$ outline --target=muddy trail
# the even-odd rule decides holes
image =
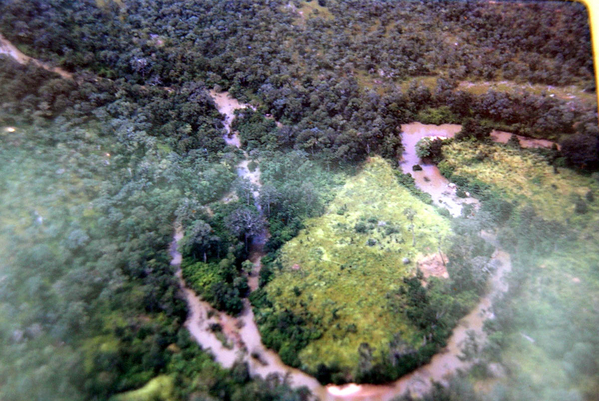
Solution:
[[[210,349],[216,361],[228,369],[237,361],[247,362],[252,376],[258,375],[264,378],[271,373],[276,373],[289,378],[295,387],[307,386],[316,395],[322,388],[316,379],[296,369],[286,366],[275,352],[267,349],[262,343],[251,306],[248,299],[244,299],[244,307],[239,316],[234,317],[214,309],[208,303],[201,300],[186,284],[179,268],[177,275],[189,307],[190,312],[185,324],[195,340],[205,349]],[[231,125],[235,116],[235,110],[251,107],[232,98],[225,92],[219,93],[211,91],[211,95],[214,99],[220,113],[224,115],[225,140],[228,145],[242,148],[238,133],[231,131]],[[257,289],[262,256],[264,256],[263,247],[270,235],[266,229],[251,240],[249,260],[255,264],[248,276],[248,283],[251,292]],[[261,186],[259,166],[250,172],[248,154],[244,152],[245,158],[236,167],[237,175],[251,181],[257,188],[253,195],[256,206],[261,213],[258,202],[259,190]],[[179,267],[183,258],[177,248],[177,242],[183,238],[183,229],[177,225],[171,249],[172,265]],[[220,339],[210,330],[210,326],[216,323],[221,325],[223,335]]]
[[[31,62],[42,68],[47,70],[58,74],[62,77],[66,79],[73,79],[73,74],[61,68],[57,67],[50,66],[50,65],[28,56],[24,54],[19,50],[10,42],[6,38],[0,34],[0,54],[5,54],[15,60],[21,64],[26,64]]]

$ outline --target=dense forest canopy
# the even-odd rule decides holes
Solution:
[[[175,222],[182,227],[183,276],[191,288],[216,309],[234,315],[242,311],[249,295],[248,266],[252,241],[269,229],[258,289],[251,296],[266,345],[280,352],[285,362],[304,368],[323,382],[387,382],[426,362],[445,342],[456,322],[484,291],[487,274],[477,276],[480,261],[493,252],[475,233],[495,229],[502,245],[512,253],[516,272],[510,277],[510,292],[496,304],[497,319],[487,324],[490,346],[474,359],[511,366],[502,378],[519,384],[492,394],[495,399],[522,399],[546,385],[542,399],[554,389],[564,399],[591,399],[596,392],[599,342],[591,336],[599,315],[567,286],[556,289],[552,276],[533,276],[530,266],[547,265],[553,273],[559,266],[542,258],[552,254],[583,280],[594,303],[597,278],[596,204],[599,134],[588,17],[583,5],[568,2],[267,0],[183,1],[4,0],[0,4],[0,33],[27,55],[74,73],[74,79],[63,78],[35,63],[22,64],[0,53],[0,308],[0,400],[44,399],[87,400],[154,398],[162,399],[297,400],[309,398],[306,388],[296,389],[284,376],[250,377],[248,365],[240,361],[226,371],[193,341],[184,325],[189,312],[169,254]],[[297,310],[310,294],[302,285],[273,291],[281,281],[282,255],[305,237],[308,222],[347,218],[353,211],[339,204],[343,188],[373,160],[391,170],[403,153],[400,125],[412,122],[464,124],[455,141],[426,149],[445,176],[483,201],[478,217],[453,221],[451,230],[466,241],[446,244],[451,278],[422,287],[419,276],[407,277],[388,293],[385,307],[405,315],[415,334],[408,345],[401,336],[389,343],[389,352],[407,363],[400,366],[360,344],[355,372],[330,363],[301,366],[297,354],[321,335],[337,335],[318,314]],[[416,244],[414,210],[432,210],[430,198],[416,187],[412,178],[394,169],[393,179],[407,206],[398,226],[382,228],[367,216],[344,229],[372,247],[401,233]],[[562,360],[546,383],[515,362],[523,330],[536,331],[549,356],[535,350],[536,361]],[[209,90],[223,90],[254,107],[238,111],[232,128],[239,133],[242,149],[226,145],[226,127]],[[559,142],[552,150],[521,150],[516,138],[503,148],[488,142],[492,128]],[[517,188],[489,173],[499,159],[507,177],[518,171],[517,163],[543,171]],[[461,376],[446,389],[436,387],[431,397],[477,397]],[[552,325],[528,318],[554,302],[564,323]],[[236,176],[242,160],[261,172],[262,187]],[[560,191],[562,203],[547,203],[539,193],[551,187]],[[276,302],[284,290],[293,293],[290,306]],[[360,328],[348,318],[344,336]],[[411,349],[425,336],[422,352]],[[469,378],[484,376],[479,368]],[[566,335],[572,344],[555,340]]]
[[[492,91],[477,95],[455,89],[462,80],[501,80],[552,85],[578,84],[582,88],[594,89],[593,64],[585,11],[582,5],[554,2],[516,6],[512,3],[466,2],[331,2],[309,14],[299,9],[300,2],[257,1],[145,2],[107,3],[100,7],[90,0],[78,2],[12,1],[4,3],[0,24],[5,35],[35,55],[72,70],[87,70],[109,78],[123,78],[129,83],[158,88],[185,85],[200,80],[209,86],[219,84],[241,98],[258,98],[263,107],[280,121],[290,124],[289,141],[301,148],[314,141],[311,151],[327,149],[323,157],[337,161],[361,160],[370,150],[389,155],[397,154],[399,145],[390,139],[398,124],[412,120],[425,108],[448,106],[457,121],[477,114],[486,118],[490,124],[533,136],[549,136],[556,139],[564,134],[577,133],[596,136],[594,108],[585,108],[575,102],[524,93],[503,94]],[[434,91],[413,79],[424,76],[441,77]],[[407,90],[399,90],[397,83],[414,80]]]

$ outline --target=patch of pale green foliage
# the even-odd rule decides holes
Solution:
[[[146,385],[139,389],[123,393],[111,398],[111,401],[174,401],[175,399],[172,394],[174,387],[173,377],[162,375],[156,377],[148,382]]]
[[[404,340],[414,344],[421,340],[405,316],[398,316],[388,309],[386,296],[397,291],[403,284],[403,278],[414,274],[418,257],[438,251],[439,241],[450,232],[448,220],[437,213],[433,206],[427,205],[398,184],[391,166],[383,158],[375,157],[367,162],[360,173],[348,181],[330,204],[326,213],[321,217],[308,219],[303,230],[282,248],[279,260],[283,267],[265,289],[277,310],[287,309],[299,314],[305,307],[325,329],[320,338],[310,343],[299,355],[303,366],[313,369],[320,363],[355,366],[359,361],[358,348],[365,341],[378,350],[384,348],[395,333],[401,332]],[[413,226],[407,215],[406,210],[414,211]],[[409,259],[409,263],[404,263],[404,258]]]
[[[513,149],[503,145],[468,142],[454,142],[444,148],[445,159],[441,167],[452,171],[456,175],[491,185],[493,192],[517,205],[518,211],[530,206],[540,218],[560,224],[566,232],[550,249],[525,247],[514,250],[511,255],[515,268],[521,276],[526,277],[525,288],[512,300],[510,313],[514,321],[509,334],[500,332],[504,346],[500,359],[512,374],[499,381],[512,391],[514,399],[524,399],[533,392],[538,399],[546,399],[561,389],[571,389],[573,378],[577,379],[577,389],[585,394],[596,394],[598,386],[594,378],[598,364],[596,353],[583,333],[594,330],[599,320],[597,309],[588,307],[599,303],[599,236],[597,230],[599,223],[599,202],[587,194],[599,192],[597,176],[579,174],[567,168],[560,168],[558,175],[542,157],[528,151]],[[550,227],[542,232],[533,231],[525,238],[518,239],[531,244],[541,244],[556,231]],[[576,212],[576,201],[586,203],[586,212],[582,214]],[[504,228],[504,238],[510,232],[510,228]],[[517,218],[508,225],[519,225]],[[514,387],[513,382],[525,383]]]

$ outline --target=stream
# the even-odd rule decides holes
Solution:
[[[205,349],[210,349],[216,361],[226,368],[231,367],[236,360],[247,362],[252,376],[266,377],[269,373],[277,373],[288,377],[294,387],[306,386],[319,399],[325,401],[356,400],[390,400],[407,392],[416,396],[422,395],[431,389],[432,381],[443,382],[447,375],[469,367],[471,363],[460,360],[462,346],[470,331],[474,332],[479,343],[484,342],[483,321],[492,316],[491,307],[493,297],[507,289],[502,277],[511,269],[509,255],[499,247],[492,234],[483,233],[482,236],[496,247],[493,259],[498,267],[488,282],[489,289],[472,311],[460,320],[449,339],[446,347],[433,357],[429,363],[388,385],[365,385],[349,384],[341,386],[323,386],[314,378],[299,370],[285,365],[276,353],[267,349],[262,343],[249,300],[244,299],[244,309],[238,317],[232,317],[211,307],[208,303],[201,301],[195,293],[186,286],[179,269],[177,275],[189,306],[190,312],[185,325],[198,343]],[[434,165],[423,164],[416,155],[415,146],[419,139],[428,136],[453,137],[462,127],[449,124],[438,126],[413,123],[402,126],[402,138],[405,149],[403,157],[399,164],[404,172],[412,174],[419,188],[431,194],[435,203],[448,209],[454,217],[460,215],[463,203],[477,204],[477,200],[472,198],[460,199],[455,194],[455,190]],[[219,112],[225,116],[225,140],[229,146],[241,147],[238,133],[230,131],[235,109],[251,107],[229,97],[227,92],[218,93],[211,91],[211,95],[216,102]],[[254,264],[254,269],[249,275],[248,280],[251,292],[258,288],[258,274],[264,253],[262,248],[268,236],[267,231],[251,244],[250,259]],[[248,168],[248,155],[244,152],[246,158],[237,165],[237,175],[250,179],[259,189],[261,184],[259,167],[252,172]],[[181,262],[181,255],[177,250],[177,242],[184,236],[181,227],[176,227],[175,236],[171,249],[172,265],[179,266]],[[210,323],[220,323],[230,347],[225,347],[209,328]],[[412,165],[420,163],[424,171],[412,172]],[[253,197],[259,196],[257,190]]]
[[[262,343],[251,306],[248,299],[244,299],[244,307],[239,316],[233,317],[212,308],[208,303],[201,300],[185,283],[180,268],[176,273],[188,304],[190,312],[185,325],[195,340],[205,349],[210,349],[216,361],[228,369],[237,361],[247,362],[252,376],[260,376],[264,378],[271,373],[276,373],[289,378],[295,387],[307,386],[315,395],[327,392],[316,379],[299,370],[286,366],[275,352],[266,348]],[[229,146],[241,147],[239,135],[231,130],[235,110],[250,107],[230,97],[227,92],[210,91],[220,113],[225,116],[224,123],[226,132],[223,138]],[[264,256],[263,246],[270,235],[266,229],[252,240],[249,258],[255,265],[248,277],[250,291],[257,290],[262,257]],[[238,176],[249,179],[258,189],[261,187],[259,166],[250,172],[248,154],[244,151],[245,158],[236,167]],[[183,258],[177,248],[177,242],[184,237],[181,226],[176,226],[174,240],[171,245],[171,265],[179,267]],[[209,328],[212,323],[220,323],[229,344],[226,348]],[[260,191],[256,190],[253,194],[258,208],[257,199]]]
[[[416,145],[419,140],[426,137],[452,138],[461,130],[462,126],[457,124],[448,124],[436,125],[413,122],[413,123],[401,125],[402,135],[402,142],[404,146],[404,152],[400,161],[399,165],[404,173],[413,175],[418,188],[430,194],[435,204],[447,208],[454,218],[460,216],[463,204],[479,205],[479,201],[473,197],[459,198],[456,194],[457,188],[442,175],[436,165],[422,162],[416,153]],[[516,134],[522,148],[550,148],[554,145],[553,141],[524,137]],[[491,139],[498,143],[507,143],[514,133],[492,130]],[[418,164],[422,167],[422,171],[413,171],[411,167]]]
[[[427,125],[419,123],[410,123],[401,126],[404,151],[399,165],[405,174],[411,174],[415,181],[418,188],[430,194],[435,204],[448,209],[452,216],[456,217],[461,216],[462,204],[478,204],[478,200],[474,198],[459,198],[456,194],[456,189],[454,185],[450,185],[449,181],[442,175],[436,165],[422,162],[416,153],[416,144],[423,138],[428,137],[451,138],[461,130],[461,125],[454,124],[432,125]],[[411,167],[418,164],[422,167],[422,171],[413,171]]]

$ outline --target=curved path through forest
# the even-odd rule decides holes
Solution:
[[[42,68],[60,75],[66,79],[73,79],[73,75],[69,72],[61,68],[57,67],[53,67],[45,63],[38,60],[25,55],[20,51],[10,42],[2,35],[0,33],[0,54],[5,54],[12,58],[21,64],[26,64],[29,62],[31,62]]]
[[[225,367],[231,367],[236,360],[247,361],[252,375],[266,376],[272,372],[288,377],[294,387],[307,386],[320,400],[390,400],[407,392],[420,396],[431,389],[432,381],[443,382],[447,375],[468,367],[470,363],[459,359],[464,341],[473,333],[479,342],[484,341],[483,321],[491,316],[491,303],[494,296],[506,289],[502,278],[511,268],[509,255],[498,246],[492,234],[483,234],[485,239],[497,247],[493,257],[498,267],[489,281],[489,290],[470,313],[461,319],[448,340],[448,345],[432,358],[430,362],[411,373],[388,385],[366,385],[322,386],[312,377],[303,372],[285,365],[277,354],[263,346],[248,299],[244,299],[244,308],[239,317],[234,318],[222,312],[215,311],[208,303],[201,301],[191,289],[187,288],[179,270],[178,276],[190,308],[190,313],[185,324],[195,339],[203,348],[210,349],[216,360]],[[423,174],[415,174],[416,184],[423,190],[430,193],[436,202],[449,209],[453,215],[460,215],[461,203],[475,203],[476,200],[461,201],[450,188],[449,183],[433,165],[424,165]],[[405,151],[403,161],[399,163],[405,172],[410,172],[412,164],[420,162],[415,156],[415,143],[424,136],[438,136],[451,137],[460,130],[460,125],[430,126],[414,123],[402,126]],[[226,92],[218,93],[211,91],[211,95],[214,99],[220,112],[225,115],[225,141],[232,146],[241,147],[237,132],[230,132],[235,110],[249,107],[229,97]],[[264,253],[262,249],[268,233],[252,243],[250,260],[256,265],[249,279],[251,291],[256,290],[258,283],[257,273]],[[245,158],[237,167],[238,175],[250,179],[257,187],[261,186],[259,167],[252,174],[247,167],[249,159]],[[226,348],[209,329],[209,324],[219,322],[233,348]],[[177,242],[184,235],[178,227],[172,246],[173,265],[181,264],[181,255],[177,250]]]
[[[252,376],[265,377],[273,372],[288,378],[295,387],[306,386],[315,394],[326,392],[316,379],[299,370],[286,366],[275,352],[266,348],[262,343],[251,306],[248,299],[244,299],[244,308],[237,318],[214,309],[207,302],[201,301],[194,291],[188,288],[182,278],[181,270],[179,268],[177,275],[189,306],[190,312],[185,324],[196,341],[205,349],[210,349],[216,360],[223,366],[229,368],[237,361],[247,362]],[[212,90],[210,93],[214,100],[220,113],[225,116],[224,123],[226,132],[224,139],[228,145],[240,148],[241,144],[238,133],[231,130],[235,110],[250,107],[230,97],[227,92],[218,93]],[[263,247],[269,235],[267,229],[252,240],[249,258],[254,264],[253,271],[249,274],[248,283],[251,292],[258,288],[258,277],[262,258],[264,254]],[[244,151],[245,158],[237,166],[238,177],[249,179],[258,189],[261,187],[259,166],[253,172],[248,169],[249,155]],[[177,225],[174,240],[171,246],[172,265],[180,266],[182,258],[177,249],[177,242],[183,238],[183,230]],[[209,328],[212,323],[219,323],[229,344],[226,348]],[[253,194],[256,201],[256,206],[260,209],[257,203],[259,193],[257,189]]]

